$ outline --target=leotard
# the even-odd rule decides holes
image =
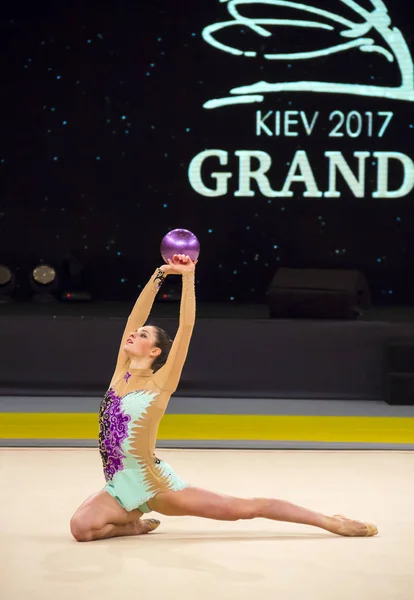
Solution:
[[[154,373],[151,369],[130,369],[130,359],[123,348],[131,332],[145,325],[157,293],[164,278],[163,272],[157,269],[141,293],[128,319],[121,343],[114,374],[109,387],[101,403],[99,414],[99,446],[106,483],[104,489],[114,497],[122,507],[129,511],[138,508],[143,512],[149,512],[147,502],[160,492],[181,490],[189,486],[188,482],[182,481],[169,465],[155,456],[155,449],[159,424],[166,410],[170,398],[178,385],[187,354],[195,322],[195,281],[194,272],[183,274],[179,324],[178,330],[165,365]]]

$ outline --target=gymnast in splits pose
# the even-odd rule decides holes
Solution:
[[[84,542],[114,537],[146,534],[158,527],[160,523],[157,519],[142,519],[143,514],[153,511],[168,516],[194,516],[227,521],[260,518],[311,525],[342,536],[371,536],[377,533],[376,526],[338,516],[327,516],[278,499],[255,498],[245,499],[221,495],[193,487],[181,479],[166,462],[156,457],[155,450],[158,428],[171,396],[177,388],[185,361],[195,321],[195,265],[188,256],[176,255],[169,262],[156,269],[140,295],[129,317],[120,347],[115,370],[108,390],[102,401],[99,414],[99,445],[106,485],[82,504],[71,519],[70,526],[72,534],[77,541]],[[174,274],[182,277],[182,290],[178,331],[173,343],[161,328],[145,325],[156,295],[166,277]]]

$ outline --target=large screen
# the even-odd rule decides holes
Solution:
[[[278,267],[358,269],[366,276],[377,304],[409,304],[414,301],[414,209],[414,124],[413,9],[405,0],[230,0],[154,1],[146,3],[91,2],[79,9],[43,2],[3,14],[3,38],[2,95],[0,171],[0,263],[8,262],[25,274],[37,260],[58,264],[67,254],[75,255],[87,268],[98,299],[131,299],[160,260],[160,240],[170,229],[182,227],[192,230],[202,242],[197,280],[200,300],[239,302],[261,302]]]

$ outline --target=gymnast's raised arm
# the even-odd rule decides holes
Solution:
[[[116,364],[115,373],[126,366],[130,359],[124,348],[130,334],[144,325],[147,320],[154,302],[155,298],[164,279],[168,273],[169,266],[167,264],[157,268],[140,294],[129,316],[121,341]]]
[[[173,393],[176,389],[178,385],[186,358],[195,322],[196,305],[195,300],[195,264],[187,257],[187,264],[183,264],[175,267],[176,271],[180,270],[182,277],[182,288],[180,310],[179,327],[165,365],[158,370],[153,377],[153,381],[161,390]]]

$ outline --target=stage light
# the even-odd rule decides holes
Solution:
[[[4,265],[0,265],[0,303],[7,303],[12,301],[12,295],[16,285],[15,277],[12,271],[8,266]]]
[[[46,302],[55,301],[56,299],[55,295],[58,289],[59,285],[58,277],[55,268],[47,264],[40,264],[32,270],[30,278],[31,287],[34,292],[33,300],[39,302]]]
[[[56,272],[53,267],[47,265],[43,265],[38,267],[33,270],[33,277],[34,281],[40,285],[50,285],[55,281],[56,277]]]

